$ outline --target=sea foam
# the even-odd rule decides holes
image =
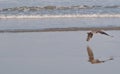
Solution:
[[[64,15],[0,15],[0,19],[15,19],[13,18],[20,19],[31,19],[44,18],[114,18],[112,17],[120,18],[120,14],[68,14]]]

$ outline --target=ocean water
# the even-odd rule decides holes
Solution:
[[[72,31],[73,29],[73,31],[77,29],[80,30],[84,29],[83,28],[87,29],[88,28],[102,28],[100,29],[105,28],[105,29],[109,28],[107,29],[112,28],[118,28],[118,30],[120,26],[119,22],[120,24],[120,18],[51,18],[53,19],[49,18],[46,18],[42,19],[1,19],[0,22],[0,32],[3,32],[1,33],[6,32],[29,32],[36,31],[34,32],[40,31],[38,32],[43,31],[60,31],[58,30],[64,31],[68,30]]]
[[[120,17],[120,6],[119,4],[120,0],[115,1],[113,0],[104,1],[104,0],[76,0],[72,1],[74,0],[64,0],[60,1],[52,0],[35,0],[37,1],[29,0],[24,1],[22,0],[1,0],[0,3],[0,16],[1,14],[0,18],[6,18],[2,16],[10,16],[11,16],[11,17],[11,18],[15,18],[10,15],[16,16],[17,17],[21,15],[21,18],[25,18],[26,16],[26,18],[31,15],[34,16],[42,17],[46,15],[47,17],[51,17],[49,16],[51,15],[55,16],[62,15],[58,17],[64,16],[62,17],[68,17],[64,15],[68,15],[72,17],[73,15],[75,16],[75,15],[79,15],[80,18],[80,16],[84,14],[84,17],[92,16],[93,17],[93,15],[91,14],[97,14],[94,17],[98,17],[97,15],[102,16],[100,15],[103,14],[102,17],[109,17],[111,15],[112,15],[111,17]],[[117,14],[117,16],[114,15]],[[78,16],[77,16],[75,17],[79,17]],[[105,14],[107,15],[104,15]]]
[[[112,27],[120,29],[120,6],[119,4],[120,0],[115,1],[113,0],[106,0],[108,1],[100,0],[73,0],[64,0],[60,1],[52,0],[35,0],[37,1],[29,0],[25,0],[27,1],[21,0],[0,0],[0,32],[29,32],[36,31],[34,32],[41,31],[45,31],[52,30],[56,31],[61,30],[71,30],[86,28],[102,28],[100,29],[107,28],[112,28]]]
[[[106,0],[108,1],[100,0],[73,0],[64,0],[60,1],[52,0],[34,0],[36,1],[30,0],[25,0],[27,1],[21,0],[0,0],[0,31],[3,32],[10,30],[34,30],[38,29],[37,30],[53,28],[68,28],[68,29],[72,27],[76,28],[101,27],[120,27],[119,23],[120,17],[120,6],[119,4],[120,0],[115,1],[113,0]]]

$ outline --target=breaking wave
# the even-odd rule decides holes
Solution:
[[[29,7],[25,6],[19,7],[6,8],[0,9],[0,18],[3,19],[4,17],[4,19],[8,18],[6,19],[15,18],[62,18],[67,17],[65,18],[80,17],[101,17],[99,18],[106,17],[120,17],[120,5],[106,6],[90,5],[92,6],[88,5],[77,5],[75,6],[42,6],[34,7],[36,6]]]
[[[6,8],[0,9],[0,11],[34,11],[47,10],[63,10],[76,9],[92,9],[97,8],[95,9],[104,8],[120,8],[120,6],[118,5],[108,6],[104,6],[92,5],[94,6],[90,5],[92,6],[86,5],[77,5],[75,6],[46,6],[36,7],[32,6],[34,7],[30,7],[24,6],[20,7]]]
[[[65,15],[0,15],[0,19],[15,19],[13,18],[22,19],[32,19],[45,18],[107,18],[107,17],[111,18],[116,17],[116,18],[120,18],[120,14],[67,14]]]

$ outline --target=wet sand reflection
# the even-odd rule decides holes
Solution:
[[[101,60],[97,59],[94,58],[94,54],[92,50],[89,46],[87,46],[87,50],[89,59],[88,61],[92,64],[96,64],[103,63],[109,61],[114,59],[112,57],[105,60]]]

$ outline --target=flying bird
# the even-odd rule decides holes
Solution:
[[[97,34],[98,33],[112,37],[114,37],[101,30],[94,30],[92,31],[91,31],[87,33],[88,35],[86,41],[90,41],[90,40],[93,36],[93,34]]]

